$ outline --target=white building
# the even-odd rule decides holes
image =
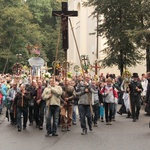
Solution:
[[[80,55],[88,55],[89,57],[90,63],[93,64],[96,59],[97,43],[97,35],[95,34],[90,34],[96,32],[95,30],[97,26],[97,19],[92,17],[91,14],[94,8],[92,7],[84,7],[82,6],[82,2],[86,0],[68,0],[68,10],[71,10],[78,11],[78,17],[70,17],[72,23],[73,29],[76,39],[77,43],[80,53]],[[68,57],[68,61],[72,61],[76,66],[76,64],[80,66],[80,63],[78,55],[76,46],[72,32],[70,24],[69,25],[69,42]],[[146,72],[146,63],[145,60],[142,64],[135,67],[129,68],[128,69],[131,73],[135,72],[139,73],[139,75]],[[100,51],[104,48],[104,44],[106,40],[107,39],[102,39],[100,36],[98,39],[98,60],[102,60],[104,58],[104,54]],[[118,75],[120,74],[119,70],[115,66],[111,68],[103,68],[98,72],[100,73],[104,73],[104,75],[107,73],[112,73]]]

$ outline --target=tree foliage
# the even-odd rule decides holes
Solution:
[[[10,72],[12,66],[17,60],[16,54],[21,53],[23,56],[19,61],[24,64],[28,64],[27,60],[31,57],[33,56],[28,53],[26,46],[29,45],[37,45],[40,47],[41,53],[41,57],[50,64],[53,60],[55,53],[58,32],[57,29],[58,26],[56,21],[54,17],[52,17],[52,10],[55,10],[60,9],[60,3],[54,0],[31,0],[33,1],[28,0],[24,1],[25,0],[0,0],[0,59],[2,66],[1,64],[0,69],[1,73],[3,71],[3,67],[7,62],[7,70],[4,72]]]
[[[95,10],[94,9],[93,15],[96,16],[97,14],[101,16],[101,20],[100,18],[99,23],[98,30],[99,36],[102,36],[107,39],[106,46],[107,46],[103,51],[107,54],[103,61],[102,59],[102,64],[104,67],[109,66],[117,65],[122,75],[124,68],[128,67],[129,66],[135,66],[136,64],[141,62],[144,58],[143,54],[137,45],[131,37],[131,35],[129,35],[129,31],[138,31],[140,26],[142,22],[145,23],[149,21],[148,16],[149,16],[147,13],[143,20],[140,19],[144,17],[140,15],[147,12],[149,13],[147,10],[147,1],[145,0],[128,0],[124,1],[116,0],[89,0],[83,5],[86,6],[94,6]],[[146,7],[141,7],[140,2],[145,6]]]

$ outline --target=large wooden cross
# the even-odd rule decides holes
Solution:
[[[52,15],[55,16],[61,17],[62,32],[63,47],[64,51],[68,51],[67,50],[69,47],[68,40],[69,42],[68,33],[68,17],[78,16],[78,12],[76,11],[68,11],[68,3],[66,2],[62,2],[62,11],[52,11]]]

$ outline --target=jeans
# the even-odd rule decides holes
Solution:
[[[34,116],[36,124],[36,125],[41,126],[43,126],[44,118],[44,114],[45,102],[40,102],[42,103],[38,104],[35,102],[34,107]]]
[[[104,106],[102,104],[100,107],[100,117],[102,118],[103,117],[104,119]]]
[[[52,106],[48,106],[50,107],[46,109],[47,113],[46,111],[46,128],[48,133],[57,133],[57,129],[59,120],[60,107],[56,105],[50,105]],[[51,125],[51,120],[53,117],[53,125]]]
[[[72,121],[75,122],[76,122],[76,105],[74,105],[73,108]]]
[[[28,116],[28,108],[22,108],[18,107],[17,110],[17,124],[18,128],[22,128],[21,114],[23,113],[23,127],[26,127]]]
[[[111,123],[112,119],[113,108],[114,106],[113,107],[114,103],[106,103],[104,104],[105,108],[105,116],[106,122],[110,121]]]
[[[2,113],[3,105],[4,104],[0,104],[0,115]]]
[[[93,105],[93,110],[94,114],[93,119],[94,124],[97,124],[98,117],[99,107],[99,103]]]
[[[90,107],[89,105],[85,105],[79,104],[81,105],[78,105],[80,117],[81,128],[86,130],[87,128],[86,124],[86,120],[85,117],[87,117],[87,120],[89,128],[92,128],[92,117]]]
[[[117,110],[117,103],[116,105],[114,102],[113,107],[112,117],[115,118],[115,117]]]

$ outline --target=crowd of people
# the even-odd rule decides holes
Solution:
[[[136,72],[131,75],[127,70],[122,76],[117,76],[117,77],[113,74],[108,74],[104,77],[102,73],[98,79],[92,78],[93,77],[89,74],[75,76],[71,78],[63,78],[60,76],[51,76],[48,81],[41,78],[33,78],[28,77],[26,84],[21,79],[17,80],[9,74],[5,75],[1,75],[0,82],[0,115],[2,112],[3,107],[7,107],[6,116],[12,125],[17,126],[18,131],[26,130],[28,122],[30,126],[34,126],[40,130],[43,130],[43,125],[46,121],[46,137],[51,136],[58,136],[58,132],[57,129],[60,124],[62,132],[70,131],[72,125],[76,125],[77,120],[76,115],[77,110],[76,109],[78,106],[80,124],[82,129],[81,134],[84,135],[89,131],[93,131],[93,127],[98,127],[98,120],[107,124],[105,125],[112,125],[112,121],[115,121],[116,117],[116,113],[120,114],[127,113],[127,118],[131,118],[135,123],[139,118],[141,104],[146,104],[149,108],[150,98],[150,71],[146,74],[142,74],[141,79]],[[117,111],[117,107],[118,103],[121,104],[119,111]]]

